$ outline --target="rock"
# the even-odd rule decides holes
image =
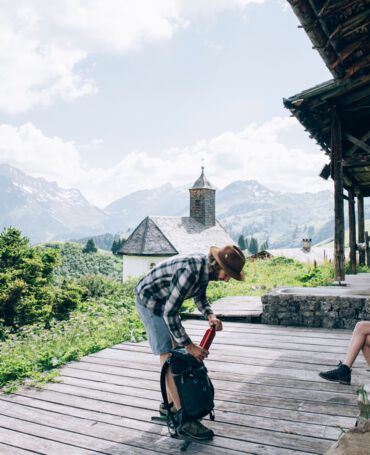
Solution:
[[[367,423],[361,427],[352,429],[346,432],[324,455],[369,455],[370,441],[370,421],[367,421]]]

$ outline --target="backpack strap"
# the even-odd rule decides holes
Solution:
[[[170,436],[173,437],[178,437],[178,426],[173,414],[171,413],[169,404],[168,399],[166,387],[166,375],[170,365],[170,357],[165,362],[162,367],[160,378],[160,383],[162,396],[165,407],[167,411],[167,424]]]
[[[166,384],[166,375],[170,365],[171,361],[171,357],[165,361],[162,367],[160,379],[160,383],[162,396],[165,407],[167,411],[167,424],[169,433],[171,437],[176,438],[180,436],[178,430],[181,424],[182,420],[182,410],[178,411],[176,420],[175,416],[171,413],[167,395]],[[180,451],[186,451],[190,443],[188,435],[183,435],[184,443]]]

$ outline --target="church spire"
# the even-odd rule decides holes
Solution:
[[[204,173],[204,166],[202,166],[200,176],[189,190],[190,194],[190,216],[207,227],[214,226],[216,221],[215,216],[215,193],[216,191],[206,177]]]

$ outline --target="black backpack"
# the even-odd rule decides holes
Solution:
[[[199,419],[209,414],[211,420],[214,420],[214,389],[211,381],[207,374],[207,370],[203,362],[199,362],[190,354],[184,349],[174,349],[162,368],[160,381],[161,385],[161,390],[164,404],[167,410],[167,423],[169,431],[171,437],[179,437],[179,430],[183,423]],[[174,414],[170,412],[165,383],[165,376],[170,365],[171,367],[173,376],[178,392],[181,404],[181,410]],[[189,443],[188,437],[184,437],[185,442],[181,450],[185,451]]]

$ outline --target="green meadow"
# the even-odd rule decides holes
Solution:
[[[69,267],[61,262],[61,248],[53,246],[33,247],[15,229],[2,232],[0,237],[0,387],[3,392],[11,392],[23,384],[39,385],[49,381],[58,381],[58,367],[89,354],[125,341],[139,341],[145,339],[145,331],[136,313],[134,289],[137,279],[122,283],[111,276],[117,276],[116,258],[112,256],[102,262],[98,254],[78,259]],[[333,280],[333,264],[327,263],[315,267],[282,257],[246,263],[244,270],[247,279],[243,282],[232,280],[228,283],[220,282],[211,282],[208,287],[208,297],[211,302],[226,296],[260,295],[277,286],[314,286],[329,285]],[[106,275],[94,273],[76,277],[76,262],[93,264],[95,258]],[[195,308],[193,299],[184,302],[182,310],[184,314]],[[62,270],[68,271],[67,276],[63,276]],[[68,245],[69,254],[74,249]],[[366,268],[361,268],[363,272],[370,271]]]

